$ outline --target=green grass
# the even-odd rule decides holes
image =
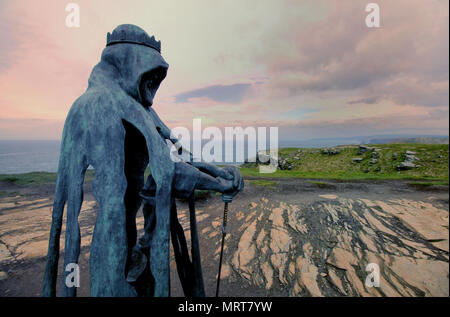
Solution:
[[[56,173],[46,172],[30,172],[32,173],[16,174],[0,174],[0,181],[7,182],[19,185],[31,185],[35,184],[36,185],[43,184],[52,183],[56,181]],[[92,170],[86,170],[85,181],[90,181],[93,179],[94,171]]]
[[[441,180],[448,181],[449,177],[449,145],[433,144],[383,144],[369,146],[381,149],[377,163],[373,165],[369,163],[372,157],[372,152],[367,152],[358,156],[358,146],[345,146],[337,147],[341,152],[336,155],[328,155],[322,154],[320,149],[303,149],[299,160],[293,160],[299,148],[285,148],[279,149],[279,156],[287,159],[288,163],[293,166],[292,170],[278,170],[274,173],[268,174],[260,174],[259,168],[251,165],[239,169],[244,176],[275,178],[298,178],[348,180],[395,180],[400,179],[437,181]],[[404,153],[408,150],[417,152],[416,156],[420,159],[417,168],[405,171],[398,171],[396,167],[404,160]],[[359,163],[353,163],[352,158],[360,157],[364,160]],[[397,160],[392,159],[395,152],[397,156]]]
[[[277,183],[275,181],[265,180],[250,180],[250,183],[257,186],[268,187],[275,187]]]
[[[369,145],[381,149],[377,164],[371,166],[369,162],[371,158],[372,152],[368,152],[358,156],[358,146],[346,146],[336,147],[342,152],[332,156],[322,154],[320,149],[303,149],[299,160],[293,160],[299,148],[283,148],[279,150],[279,156],[287,158],[288,163],[293,166],[293,170],[278,170],[274,173],[268,174],[261,174],[258,167],[241,167],[240,170],[243,176],[247,176],[267,178],[294,178],[348,180],[395,180],[402,179],[416,181],[449,181],[449,145],[431,144],[385,144],[381,145]],[[38,172],[20,174],[0,174],[0,181],[21,185],[53,183],[56,179],[56,173]],[[403,155],[407,149],[416,152],[420,161],[416,163],[420,166],[412,170],[404,171],[397,171],[396,167],[403,161]],[[85,177],[85,181],[92,181],[94,170],[88,170]],[[352,159],[356,157],[364,158],[361,163],[353,163]],[[261,183],[257,186],[274,186],[269,183]],[[398,156],[397,160],[392,160],[395,152]],[[149,175],[149,169],[146,170],[145,177]]]

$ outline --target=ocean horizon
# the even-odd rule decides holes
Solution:
[[[0,174],[16,174],[34,172],[56,172],[58,167],[61,140],[0,140]],[[244,147],[240,147],[235,144],[235,150],[233,162],[217,163],[218,164],[231,164],[238,165],[244,162],[236,159],[238,153],[244,152],[244,158],[247,158],[248,148],[246,143]],[[287,142],[281,142],[285,147],[290,146],[301,146],[301,142]]]
[[[0,140],[0,174],[16,174],[34,172],[56,172],[58,165],[61,140]],[[331,147],[340,145],[357,144],[380,143],[391,142],[400,137],[405,138],[410,137],[422,137],[442,139],[448,144],[448,136],[431,136],[403,135],[384,135],[380,136],[364,136],[329,138],[323,138],[304,140],[286,140],[280,139],[278,142],[278,148],[294,147],[305,148],[318,148]],[[235,140],[234,147],[233,161],[216,164],[226,164],[241,165],[245,159],[254,157],[253,153],[248,153],[248,147],[246,141],[242,147]],[[224,161],[225,152],[223,147],[222,156]],[[237,157],[244,157],[244,160],[238,160]],[[209,140],[203,140],[204,145]]]

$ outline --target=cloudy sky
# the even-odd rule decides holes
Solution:
[[[65,118],[73,101],[84,92],[91,69],[98,62],[106,40],[106,34],[122,23],[132,23],[140,26],[162,42],[162,54],[170,65],[168,75],[157,94],[154,107],[169,127],[192,126],[192,118],[202,118],[203,126],[279,126],[281,139],[306,139],[318,137],[341,137],[380,134],[448,134],[449,126],[449,4],[448,0],[374,0],[381,8],[381,28],[367,28],[365,6],[371,1],[357,0],[250,1],[166,0],[157,1],[143,0],[79,0],[81,23],[80,28],[67,28],[65,7],[70,1],[56,0],[50,1],[0,0],[0,139],[60,139]]]

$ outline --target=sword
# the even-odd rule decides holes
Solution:
[[[220,251],[219,268],[217,281],[216,292],[216,297],[220,296],[219,295],[220,280],[221,274],[222,263],[223,255],[224,244],[226,235],[227,218],[228,214],[228,203],[231,203],[232,201],[233,196],[225,194],[222,194],[222,199],[224,203],[224,213],[223,217],[222,234],[221,253]]]

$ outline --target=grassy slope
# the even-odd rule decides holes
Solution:
[[[42,184],[51,183],[56,181],[56,173],[46,172],[30,172],[32,173],[14,174],[0,174],[0,181],[8,182],[13,183],[20,185],[37,184]],[[86,170],[85,181],[92,181],[94,174],[94,170]]]
[[[243,176],[266,177],[285,177],[319,179],[336,179],[340,180],[369,179],[377,180],[386,179],[409,179],[416,180],[445,181],[449,181],[449,145],[421,144],[385,144],[381,145],[370,145],[381,149],[377,164],[370,166],[369,162],[373,153],[369,152],[357,156],[358,146],[346,146],[338,147],[342,152],[332,156],[322,154],[319,149],[304,149],[298,161],[292,160],[299,148],[284,148],[279,150],[279,154],[283,157],[288,157],[288,161],[293,165],[293,169],[289,171],[278,170],[271,174],[261,174],[257,167],[249,168],[244,167],[240,169]],[[0,180],[21,185],[49,183],[56,181],[56,173],[38,172],[20,174],[0,174]],[[419,167],[413,170],[398,172],[395,167],[403,161],[403,155],[406,150],[417,152],[416,156],[420,158]],[[94,170],[88,170],[86,174],[86,180],[89,181],[93,179]],[[358,163],[351,162],[354,157],[362,157],[364,162]],[[261,183],[260,186],[273,186],[273,183]],[[398,154],[397,160],[392,159],[393,152]]]
[[[265,177],[286,177],[320,179],[336,179],[340,180],[363,179],[372,179],[376,180],[387,179],[444,180],[449,180],[449,145],[421,144],[384,144],[382,145],[369,145],[372,147],[380,148],[378,162],[371,166],[369,163],[373,152],[367,152],[361,155],[357,154],[358,150],[358,146],[350,146],[334,147],[342,150],[339,154],[331,156],[323,154],[317,149],[301,149],[302,153],[298,162],[292,158],[297,154],[298,148],[284,148],[279,150],[279,155],[284,158],[288,157],[288,162],[292,164],[293,170],[278,170],[274,173],[270,174],[263,174],[259,173],[259,169],[255,167],[241,167],[241,172],[244,176]],[[405,171],[397,171],[396,167],[404,160],[404,153],[408,150],[417,152],[417,156],[420,160],[416,169]],[[352,159],[358,157],[364,158],[361,163],[353,163]],[[393,153],[397,153],[397,160],[393,160]]]

